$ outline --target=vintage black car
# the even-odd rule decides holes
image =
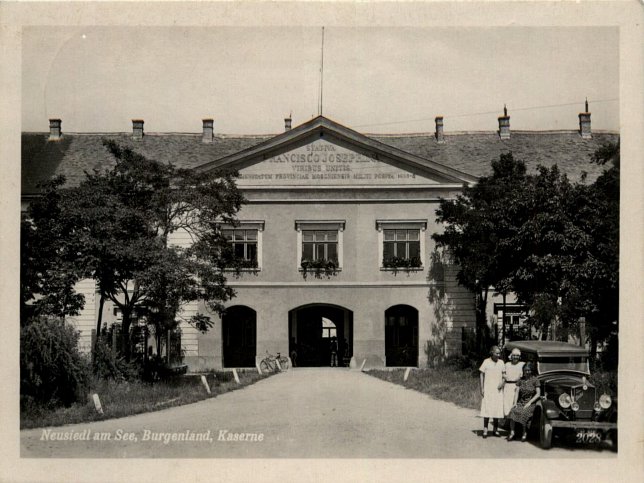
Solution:
[[[506,359],[513,348],[521,350],[521,360],[532,363],[540,383],[541,399],[537,402],[532,422],[532,429],[538,431],[541,446],[546,450],[552,446],[554,431],[558,434],[572,433],[577,443],[599,443],[606,439],[612,441],[615,448],[617,443],[617,399],[606,393],[599,394],[595,387],[588,379],[590,375],[588,351],[583,347],[561,342],[532,340],[508,342],[504,348]]]

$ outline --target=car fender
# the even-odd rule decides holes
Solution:
[[[546,417],[549,419],[558,419],[560,416],[560,412],[556,405],[554,401],[542,398],[541,400],[537,402],[537,407],[540,411],[545,413]]]

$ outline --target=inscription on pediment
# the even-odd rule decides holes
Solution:
[[[430,184],[436,182],[411,169],[398,167],[393,162],[382,158],[377,153],[350,148],[322,139],[317,139],[311,142],[284,152],[266,157],[261,161],[240,170],[239,185],[317,185],[421,184]]]

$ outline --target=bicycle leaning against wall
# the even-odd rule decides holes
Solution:
[[[274,372],[279,372],[287,370],[289,366],[289,361],[287,357],[284,356],[283,357],[279,351],[275,357],[266,351],[266,356],[260,363],[260,369],[263,373]]]

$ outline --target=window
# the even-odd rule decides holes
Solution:
[[[241,221],[238,226],[222,226],[222,234],[231,246],[233,255],[238,262],[241,269],[251,269],[256,270],[262,268],[262,252],[261,248],[264,225],[264,221]]]
[[[417,259],[418,263],[420,267],[420,229],[406,229],[400,230],[386,229],[384,233],[383,260],[390,261],[395,258],[409,260]]]
[[[326,338],[337,337],[337,328],[334,322],[329,319],[322,317],[322,338]]]
[[[226,229],[221,231],[226,239],[232,246],[233,251],[235,258],[251,263],[257,264],[257,250],[258,230],[254,229]]]
[[[324,231],[304,230],[302,233],[302,259],[313,260],[327,260],[337,262],[338,258],[338,232],[329,230]]]
[[[302,262],[332,262],[334,269],[341,270],[343,259],[343,233],[345,225],[345,220],[332,220],[308,221],[296,220],[295,225],[297,232],[297,244],[296,265],[299,270],[304,270],[302,267]]]
[[[424,234],[426,230],[426,220],[377,220],[376,225],[378,232],[379,256],[381,269],[388,270],[396,270],[402,268],[408,270],[422,270],[424,261],[425,242],[424,238]]]

